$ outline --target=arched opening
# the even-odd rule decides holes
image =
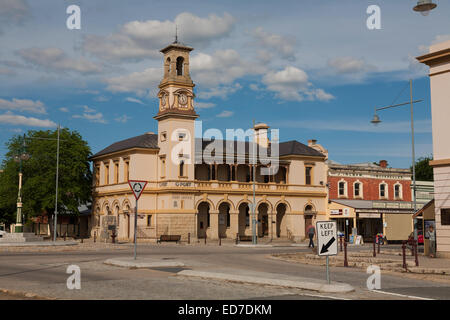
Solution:
[[[286,223],[285,212],[286,214],[286,205],[282,203],[281,203],[277,206],[276,211],[277,211],[276,218],[276,236],[279,237],[283,236],[287,236]]]
[[[178,57],[176,61],[176,64],[177,76],[182,76],[183,74],[183,70],[184,58],[182,57]]]
[[[208,202],[201,202],[198,207],[197,220],[197,237],[200,238],[205,238],[206,232],[209,227],[210,219],[210,215],[209,210],[210,212],[210,206]]]
[[[269,234],[269,228],[268,209],[268,205],[265,203],[261,203],[258,207],[258,237],[262,237],[270,235]]]
[[[309,227],[313,224],[314,210],[312,205],[306,205],[304,209],[305,230],[305,236],[306,238]]]
[[[166,61],[166,74],[170,74],[171,70],[171,60],[169,56]]]
[[[240,204],[239,207],[238,227],[238,231],[239,235],[246,235],[246,230],[249,235],[250,233],[250,212],[248,204],[248,203],[243,202],[245,203]]]
[[[222,238],[226,238],[227,236],[226,232],[230,225],[230,207],[229,203],[224,202],[220,204],[219,209],[219,236]]]

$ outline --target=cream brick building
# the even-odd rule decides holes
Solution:
[[[189,73],[189,55],[193,48],[175,42],[160,51],[164,54],[164,75],[159,87],[159,110],[154,118],[158,123],[158,133],[149,133],[114,143],[91,157],[94,169],[94,179],[92,217],[90,225],[91,233],[103,237],[108,236],[108,225],[116,225],[119,240],[134,239],[134,225],[135,201],[127,180],[144,180],[148,183],[139,201],[137,238],[156,239],[163,235],[181,235],[184,241],[190,236],[193,240],[206,237],[210,239],[227,238],[235,239],[236,235],[252,235],[253,165],[250,160],[250,148],[256,147],[250,142],[243,143],[245,150],[238,150],[237,141],[212,141],[196,136],[196,120],[194,86]],[[310,140],[308,146],[296,141],[279,142],[279,171],[274,175],[261,175],[261,168],[266,166],[262,161],[256,164],[255,195],[258,237],[267,239],[288,238],[294,241],[302,240],[305,236],[305,227],[317,220],[325,220],[327,207],[327,151],[314,140]],[[211,163],[201,156],[211,147],[220,142],[226,147],[230,143],[235,146],[233,153],[211,153],[217,158],[231,158],[233,163],[217,161]],[[254,128],[257,145],[262,149],[269,150],[272,145],[268,135],[268,125],[258,124]]]

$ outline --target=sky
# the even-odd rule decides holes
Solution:
[[[309,139],[315,139],[329,151],[329,158],[340,163],[372,162],[386,159],[391,167],[408,168],[411,164],[410,110],[408,105],[379,112],[382,123],[375,127],[370,122],[375,108],[410,101],[409,79],[413,79],[413,97],[424,101],[414,105],[414,115],[416,158],[432,155],[430,89],[427,68],[416,61],[415,57],[426,53],[431,44],[450,39],[449,1],[435,1],[439,6],[426,17],[411,10],[417,1],[314,0],[238,1],[194,0],[190,1],[110,0],[0,0],[0,162],[6,152],[5,144],[11,137],[32,130],[54,130],[57,124],[80,132],[95,153],[117,141],[149,132],[157,132],[157,121],[153,119],[159,107],[156,96],[162,75],[162,54],[158,51],[173,41],[177,25],[179,41],[193,47],[190,62],[191,76],[195,84],[195,107],[204,129],[251,128],[253,120],[266,123],[273,129],[279,129],[280,141],[297,140],[306,144]],[[66,22],[70,15],[65,12],[70,5],[78,5],[81,11],[81,29],[67,29]],[[370,30],[366,22],[373,14],[366,11],[370,5],[379,5],[381,28]]]

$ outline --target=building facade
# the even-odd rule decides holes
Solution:
[[[414,212],[411,191],[411,173],[409,169],[388,168],[387,161],[383,160],[378,164],[368,163],[345,165],[330,162],[328,177],[329,194],[328,217],[338,222],[338,229],[348,237],[350,233],[361,235],[365,241],[371,241],[376,234],[383,234],[390,241],[406,240],[413,229],[412,216]]]
[[[430,161],[430,165],[433,166],[434,178],[435,213],[437,253],[439,255],[450,257],[450,139],[450,127],[448,124],[450,117],[450,52],[450,40],[430,46],[429,53],[416,58],[418,61],[427,65],[430,67],[429,78],[430,76],[431,103],[432,125],[433,147],[433,161]]]
[[[115,224],[119,240],[134,239],[134,225],[135,201],[127,180],[144,180],[148,182],[139,200],[137,237],[156,240],[162,235],[181,235],[183,242],[189,237],[194,240],[205,238],[212,239],[225,238],[234,239],[237,235],[248,236],[252,234],[252,204],[255,210],[257,237],[267,239],[283,238],[298,241],[304,239],[306,227],[318,219],[325,219],[327,207],[327,151],[313,139],[307,145],[294,141],[281,142],[271,141],[268,132],[269,127],[264,124],[256,124],[252,131],[254,142],[239,143],[235,140],[202,139],[196,130],[198,116],[195,110],[193,83],[189,71],[190,52],[193,48],[174,42],[162,50],[164,62],[164,70],[158,93],[159,103],[155,119],[158,123],[158,132],[145,134],[114,143],[91,157],[94,169],[93,212],[90,224],[91,233],[104,238],[110,236],[110,226]],[[279,148],[279,166],[277,171],[264,160],[272,159],[272,148],[276,142]],[[258,162],[253,163],[253,149],[259,150]],[[273,170],[265,175],[263,169]]]

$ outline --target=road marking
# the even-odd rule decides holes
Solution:
[[[300,295],[315,297],[325,298],[337,300],[352,300],[352,299],[337,297],[330,296],[324,295],[313,294],[305,293],[301,293]]]
[[[396,293],[389,292],[378,290],[367,290],[370,292],[376,292],[378,293],[391,295],[405,297],[414,299],[425,300],[434,300],[436,299],[420,297],[416,296],[407,295]]]

